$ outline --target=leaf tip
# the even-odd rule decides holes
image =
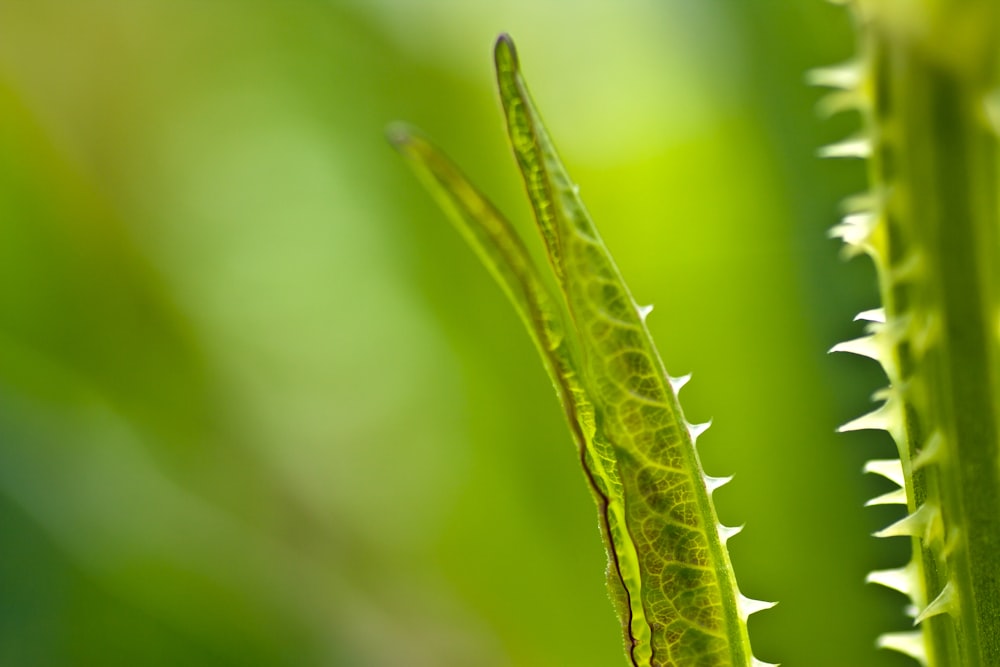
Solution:
[[[517,71],[519,68],[519,63],[516,48],[513,40],[508,33],[501,33],[498,37],[495,44],[494,53],[495,61],[498,69],[509,71]]]
[[[388,124],[384,131],[387,140],[396,150],[402,150],[412,142],[416,133],[414,129],[404,122],[399,121],[395,121]]]

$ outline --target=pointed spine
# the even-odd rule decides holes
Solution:
[[[741,533],[744,527],[743,525],[735,526],[726,526],[720,523],[717,527],[717,531],[720,539],[725,546],[731,538]]]
[[[919,568],[914,560],[902,568],[873,571],[867,575],[866,582],[873,583],[886,587],[901,593],[912,600],[920,588],[919,573]]]
[[[899,488],[876,497],[869,500],[865,503],[866,507],[881,505],[907,505],[907,496],[904,488]]]
[[[690,423],[686,425],[692,442],[696,444],[700,436],[712,426],[712,421],[710,420],[702,423],[692,424]]]
[[[732,481],[733,477],[731,476],[714,477],[707,475],[702,475],[707,489],[710,494],[712,494],[718,489]]]
[[[867,158],[871,156],[872,150],[872,143],[869,137],[862,135],[858,135],[837,143],[831,144],[822,148],[819,152],[820,157],[831,158]]]
[[[742,617],[745,622],[751,615],[773,608],[777,603],[753,599],[741,594],[737,597]]]
[[[830,350],[831,353],[836,352],[845,352],[872,359],[877,361],[883,357],[885,353],[884,349],[874,335],[869,335],[863,337],[850,340],[834,345]]]
[[[918,631],[906,631],[908,632],[887,633],[880,636],[877,640],[878,647],[897,651],[913,658],[918,661],[921,665],[927,665],[927,653],[922,632]]]
[[[884,308],[879,307],[879,308],[870,309],[857,314],[854,319],[856,321],[864,321],[885,324],[886,320],[886,314]]]
[[[906,484],[901,461],[898,459],[880,459],[878,460],[870,460],[864,465],[863,472],[877,474],[891,481],[901,488]]]
[[[681,389],[688,384],[692,377],[692,373],[690,373],[676,377],[672,377],[668,376],[668,381],[675,395],[679,394]]]
[[[958,607],[957,593],[953,583],[950,580],[935,599],[923,609],[915,619],[914,625],[920,624],[927,619],[942,614],[952,614],[956,612]]]

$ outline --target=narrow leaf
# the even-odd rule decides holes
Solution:
[[[551,353],[561,347],[563,340],[563,322],[554,300],[541,279],[522,241],[512,226],[490,201],[480,194],[450,159],[412,128],[396,123],[386,131],[390,142],[408,162],[510,298],[547,363],[558,365]]]
[[[688,425],[675,395],[686,378],[669,378],[644,324],[650,308],[639,306],[632,297],[558,157],[524,84],[512,42],[504,35],[495,46],[497,76],[509,132],[559,293],[551,292],[510,224],[437,149],[402,125],[390,131],[390,140],[415,169],[510,297],[530,331],[559,394],[596,502],[609,559],[608,585],[622,621],[629,659],[635,667],[698,665],[708,667],[745,667],[760,663],[751,656],[745,616],[771,606],[740,595],[723,541],[739,530],[719,525],[710,493],[727,480],[704,475],[693,441],[708,425]]]
[[[584,459],[592,478],[605,480],[610,493],[605,523],[610,526],[608,550],[616,564],[629,602],[622,612],[627,645],[635,665],[746,665],[752,660],[739,595],[693,440],[704,428],[689,428],[665,370],[644,323],[642,311],[630,293],[559,158],[520,73],[517,55],[509,38],[501,37],[495,51],[499,88],[514,152],[583,357],[580,376],[596,412],[587,446],[592,454]]]

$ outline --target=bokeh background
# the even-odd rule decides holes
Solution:
[[[835,426],[863,412],[882,378],[873,362],[825,354],[831,344],[861,334],[852,314],[876,305],[872,270],[864,260],[845,263],[826,231],[837,219],[838,200],[863,188],[862,164],[817,160],[816,148],[856,130],[857,117],[819,118],[806,70],[848,59],[855,50],[848,16],[822,0],[354,0],[2,0],[0,4],[0,666],[85,666],[603,667],[625,664],[619,632],[603,583],[604,561],[594,510],[553,392],[513,310],[382,137],[386,123],[403,118],[431,134],[530,235],[528,210],[504,136],[490,69],[491,44],[501,30],[515,36],[537,103],[637,299],[657,305],[650,323],[671,374],[695,372],[681,398],[692,421],[715,420],[699,446],[709,474],[737,476],[716,498],[724,522],[748,526],[730,547],[744,593],[781,602],[750,622],[758,657],[793,667],[909,664],[872,646],[878,633],[907,627],[900,596],[863,584],[866,571],[902,564],[907,545],[869,538],[893,513],[861,505],[884,486],[860,473],[863,460],[891,455],[888,437],[834,434]]]

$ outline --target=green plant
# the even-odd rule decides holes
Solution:
[[[998,259],[996,132],[990,113],[996,79],[995,47],[1000,9],[979,0],[902,3],[873,0],[851,4],[863,45],[858,62],[813,74],[814,82],[840,89],[827,101],[827,109],[858,108],[865,118],[867,135],[824,150],[828,156],[870,157],[871,194],[850,199],[846,220],[832,231],[846,241],[848,254],[868,253],[878,269],[884,308],[858,315],[870,323],[871,335],[833,348],[879,359],[890,381],[878,410],[844,426],[842,430],[881,428],[892,433],[901,458],[869,462],[868,468],[899,484],[900,489],[871,502],[907,505],[908,515],[878,535],[912,537],[914,557],[906,568],[871,573],[870,579],[909,594],[918,631],[883,635],[879,644],[909,654],[925,664],[968,667],[1000,664],[1000,584],[996,576],[1000,517],[997,329],[1000,324],[1000,287],[993,269]],[[627,654],[634,666],[765,665],[752,656],[746,625],[748,615],[772,606],[740,595],[725,544],[737,530],[718,523],[711,494],[729,479],[705,475],[694,444],[706,426],[687,423],[676,396],[686,379],[668,377],[644,323],[649,310],[635,303],[560,161],[523,82],[512,41],[501,36],[495,51],[498,83],[509,134],[552,271],[543,275],[511,226],[444,155],[413,130],[396,125],[389,138],[418,173],[509,296],[529,330],[556,387],[597,505],[608,557],[608,585],[623,626]],[[947,40],[960,32],[967,37],[958,49]]]
[[[1000,300],[997,189],[997,44],[1000,7],[989,1],[867,2],[851,3],[862,44],[859,62],[815,74],[816,81],[842,88],[827,104],[861,109],[866,127],[865,135],[826,150],[828,155],[869,157],[870,194],[848,201],[848,216],[833,232],[844,240],[849,254],[867,253],[877,266],[883,309],[858,316],[872,321],[870,336],[834,348],[873,357],[881,363],[891,384],[875,397],[884,402],[875,412],[844,426],[843,430],[875,428],[888,430],[898,447],[899,460],[870,462],[869,467],[900,484],[900,491],[872,501],[906,504],[908,516],[878,533],[882,536],[910,536],[913,544],[913,560],[902,569],[872,573],[870,579],[908,594],[919,631],[882,636],[881,643],[909,654],[926,664],[975,666],[1000,664],[1000,551],[1000,457],[998,323]]]
[[[628,651],[633,664],[746,664],[752,659],[746,631],[746,616],[771,605],[744,598],[738,591],[724,542],[738,530],[719,525],[710,494],[728,479],[705,476],[695,449],[696,436],[709,425],[687,424],[675,395],[687,378],[668,378],[643,322],[649,310],[635,304],[559,160],[523,83],[512,41],[502,36],[496,46],[497,77],[511,138],[558,287],[558,297],[551,292],[509,223],[438,150],[406,128],[393,128],[390,137],[431,188],[511,298],[530,331],[559,393],[597,504],[609,558],[608,585],[622,622]]]

